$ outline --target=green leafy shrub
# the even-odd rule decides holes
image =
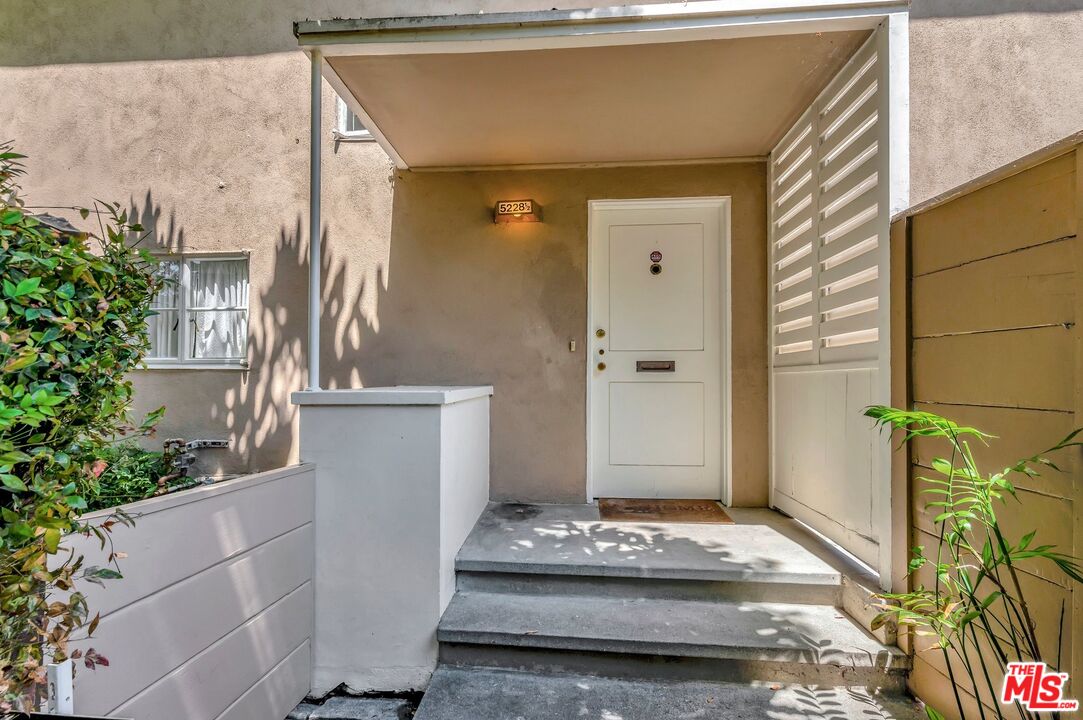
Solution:
[[[171,472],[169,466],[162,453],[145,450],[132,443],[123,443],[115,446],[103,448],[95,454],[95,458],[105,463],[104,470],[95,479],[91,480],[85,493],[89,510],[107,509],[148,498],[157,492],[159,479]]]
[[[61,233],[27,211],[19,195],[20,157],[8,144],[0,144],[0,514],[0,710],[33,705],[44,682],[44,661],[81,657],[86,665],[106,664],[98,653],[68,648],[79,632],[92,633],[97,625],[78,586],[81,581],[99,582],[120,576],[112,553],[110,568],[87,567],[62,545],[68,533],[93,533],[105,546],[111,526],[131,519],[120,512],[90,525],[79,518],[89,505],[81,492],[102,469],[102,462],[85,464],[77,460],[97,452],[121,433],[148,431],[157,414],[137,429],[129,426],[127,418],[133,392],[127,374],[140,365],[149,345],[144,326],[159,285],[150,256],[134,251],[128,239],[140,230],[116,204],[95,206],[99,232],[88,235]]]
[[[1062,608],[1058,648],[1041,648],[1038,628],[1020,578],[1020,562],[1046,563],[1076,583],[1083,583],[1083,572],[1077,560],[1036,539],[1037,530],[1012,538],[998,519],[999,508],[1009,499],[1018,500],[1014,480],[1037,476],[1039,468],[1059,469],[1047,455],[1080,445],[1078,429],[1044,452],[987,475],[979,467],[971,450],[971,441],[984,442],[992,436],[928,412],[874,406],[864,412],[883,428],[900,431],[904,442],[918,437],[940,439],[946,452],[930,462],[933,474],[918,478],[933,518],[936,540],[935,547],[915,546],[909,568],[913,574],[926,567],[932,570],[932,587],[918,584],[909,592],[883,595],[879,613],[873,623],[874,629],[891,620],[932,641],[932,650],[942,652],[952,685],[959,717],[967,717],[961,686],[975,697],[998,698],[997,673],[1003,672],[1009,662],[1043,662],[1060,672],[1064,614],[1071,608]],[[1016,713],[1008,713],[996,702],[987,715],[998,720],[1016,716],[1031,720],[1042,716],[1016,703]],[[938,720],[944,716],[927,707],[928,717]],[[982,719],[987,711],[979,705]]]

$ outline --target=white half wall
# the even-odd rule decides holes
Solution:
[[[101,622],[93,638],[78,644],[84,649],[92,647],[110,660],[110,666],[92,671],[78,666],[75,681],[75,712],[82,715],[128,717],[143,720],[266,720],[284,717],[309,691],[313,598],[312,588],[314,468],[301,464],[127,505],[124,509],[137,518],[134,529],[116,524],[111,535],[116,549],[128,554],[120,563],[124,579],[108,581],[104,587],[81,583],[92,612],[101,612]],[[86,565],[106,566],[108,549],[101,550],[96,537],[69,536],[63,544],[86,556]],[[91,520],[109,515],[107,511],[86,516]]]
[[[293,402],[300,405],[300,457],[316,465],[316,611],[311,694],[320,696],[344,683],[354,692],[420,689],[426,686],[437,661],[436,626],[454,590],[454,557],[485,506],[489,496],[489,403],[492,387],[396,387],[353,390],[319,390],[293,393]]]

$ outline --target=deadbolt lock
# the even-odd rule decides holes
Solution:
[[[604,362],[599,362],[597,365],[597,369],[600,371],[604,371],[606,368],[606,363]]]
[[[600,328],[596,330],[596,336],[599,338],[604,338],[606,334],[606,330]]]

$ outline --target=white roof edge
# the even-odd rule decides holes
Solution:
[[[580,26],[633,23],[646,25],[660,21],[753,16],[762,21],[769,21],[772,15],[807,15],[811,19],[835,13],[882,13],[908,11],[909,0],[701,0],[696,2],[646,4],[583,9],[371,18],[305,20],[294,23],[294,32],[302,45],[319,45],[329,42],[359,42],[389,40],[392,35],[410,36],[419,41],[444,33],[470,32],[476,41],[490,33],[523,33],[533,28]]]
[[[292,392],[291,399],[295,405],[344,406],[412,406],[447,405],[473,399],[491,396],[494,391],[493,386],[393,386],[353,389],[311,390]]]

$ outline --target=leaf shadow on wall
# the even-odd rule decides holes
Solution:
[[[308,250],[305,225],[299,213],[291,225],[281,225],[271,253],[255,251],[250,254],[250,286],[247,369],[147,370],[136,373],[134,415],[139,416],[164,404],[167,410],[156,437],[146,443],[154,448],[168,437],[229,439],[229,450],[202,450],[194,474],[244,473],[275,468],[289,463],[297,454],[297,409],[290,401],[290,393],[305,388],[307,367]],[[345,259],[331,262],[331,253],[324,252],[322,263],[321,325],[326,329],[321,359],[330,368],[356,367],[362,333],[358,330],[375,320],[367,316],[360,301],[366,284],[351,295]],[[132,202],[128,212],[148,232],[142,246],[157,254],[214,252],[189,238],[174,211],[165,212],[149,190],[139,202]],[[333,240],[325,227],[321,239],[326,249]],[[378,278],[384,275],[381,265],[374,270]],[[257,247],[269,245],[252,240],[247,243]]]

